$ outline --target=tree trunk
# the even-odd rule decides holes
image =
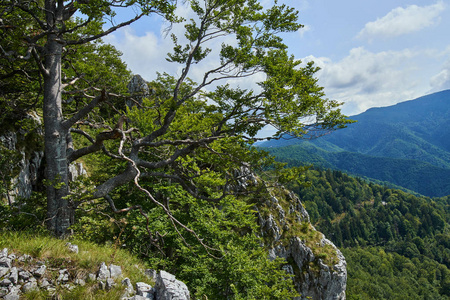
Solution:
[[[69,193],[68,167],[66,151],[67,147],[66,137],[68,133],[68,129],[62,126],[63,119],[62,106],[61,58],[63,47],[56,39],[58,37],[54,34],[50,34],[47,39],[46,50],[45,68],[47,72],[44,77],[44,105],[43,109],[45,133],[45,146],[46,168],[47,190],[47,209],[48,227],[56,236],[61,236],[65,235],[68,228],[74,221],[74,209],[70,204],[68,197]]]

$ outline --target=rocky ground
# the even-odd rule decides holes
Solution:
[[[182,282],[177,280],[174,275],[163,271],[158,272],[148,269],[144,271],[148,278],[148,282],[137,282],[133,284],[129,278],[123,278],[121,266],[111,264],[108,266],[103,262],[95,273],[89,273],[78,270],[69,270],[63,267],[59,268],[48,267],[45,261],[38,260],[29,255],[25,254],[18,256],[5,248],[0,252],[0,298],[6,300],[19,300],[23,294],[39,291],[45,291],[50,295],[55,294],[59,290],[72,290],[79,286],[92,285],[95,289],[107,291],[118,288],[123,290],[120,300],[143,300],[147,299],[160,300],[168,300],[172,299],[185,300],[190,300],[190,295],[187,286]],[[67,247],[74,252],[78,252],[78,246],[67,243]],[[149,283],[155,283],[153,288]]]

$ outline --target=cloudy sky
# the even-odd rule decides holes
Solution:
[[[414,1],[402,0],[340,0],[284,0],[283,2],[298,9],[300,13],[300,22],[305,26],[300,31],[284,36],[292,54],[303,61],[314,61],[321,69],[317,75],[320,83],[325,89],[327,97],[344,102],[342,109],[347,115],[353,115],[364,111],[371,107],[386,106],[418,97],[430,93],[450,88],[450,0],[418,0]],[[180,72],[181,67],[165,62],[166,53],[171,49],[171,39],[161,32],[168,27],[155,18],[147,18],[108,37],[106,41],[113,44],[123,52],[123,58],[134,73],[139,74],[148,80],[154,79],[157,71],[175,74]],[[190,75],[194,79],[202,73],[202,67]],[[175,34],[181,34],[181,28],[173,27]],[[271,0],[263,0],[264,5],[270,5]]]

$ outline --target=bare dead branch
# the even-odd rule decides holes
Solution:
[[[112,130],[112,128],[108,125],[101,123],[99,124],[90,122],[86,120],[82,120],[84,121],[79,121],[74,124],[77,125],[83,125],[88,126],[94,129],[104,128],[110,130]]]
[[[140,166],[142,166],[151,169],[156,169],[164,167],[173,163],[178,158],[184,155],[186,155],[190,153],[195,150],[199,146],[194,144],[195,145],[190,145],[184,148],[175,150],[174,154],[173,154],[168,158],[164,160],[161,160],[157,162],[149,162],[138,158],[136,159],[136,163]]]
[[[186,246],[190,247],[188,243],[187,243],[182,235],[178,230],[177,225],[179,226],[194,236],[196,239],[204,248],[211,257],[218,258],[210,253],[210,250],[220,252],[220,250],[211,247],[205,244],[195,231],[189,228],[173,216],[168,207],[164,206],[161,202],[157,201],[150,192],[139,184],[139,180],[141,172],[140,171],[134,160],[127,157],[122,151],[123,145],[125,141],[126,137],[124,133],[122,133],[122,137],[118,151],[120,156],[125,160],[129,162],[129,163],[134,169],[136,173],[133,181],[136,187],[141,191],[146,194],[149,199],[154,203],[163,209],[163,210],[169,218],[178,234],[182,239]]]
[[[71,132],[79,133],[87,138],[92,144],[83,148],[75,150],[68,156],[68,161],[72,162],[81,157],[101,150],[107,155],[116,159],[120,159],[120,157],[113,154],[106,150],[103,143],[107,140],[112,140],[121,138],[121,133],[129,133],[136,130],[135,128],[130,129],[125,132],[122,131],[121,128],[116,128],[112,130],[99,133],[96,137],[95,140],[89,135],[85,132],[79,129],[70,129]]]
[[[71,128],[70,131],[71,132],[77,133],[82,135],[86,137],[91,143],[95,143],[95,140],[88,134],[85,131],[78,129]],[[110,152],[106,149],[105,145],[102,145],[101,149],[105,155],[115,159],[121,159],[120,156],[115,155]],[[71,157],[74,151],[73,149],[69,149],[67,154],[68,154],[69,157]],[[71,163],[73,161],[72,159]]]
[[[80,77],[73,78],[70,82],[63,84],[62,85],[62,89],[64,89],[68,86],[73,85],[79,80],[82,78],[82,74]]]

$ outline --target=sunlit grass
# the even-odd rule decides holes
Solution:
[[[139,259],[123,249],[119,249],[113,245],[105,246],[100,246],[93,243],[75,239],[58,239],[45,234],[38,234],[30,232],[0,232],[0,250],[4,248],[8,248],[8,253],[13,253],[18,257],[24,254],[32,255],[34,261],[41,261],[48,267],[46,277],[50,279],[57,279],[57,270],[67,268],[72,278],[86,278],[89,273],[96,273],[101,263],[112,264],[118,265],[122,267],[123,278],[128,277],[134,283],[142,281],[151,284],[150,280],[144,273],[145,269],[150,268]],[[121,279],[117,279],[117,286],[109,291],[98,290],[98,282],[89,282],[84,286],[77,286],[70,291],[62,287],[57,287],[56,294],[52,296],[46,291],[30,292],[23,296],[26,299],[114,299],[120,299],[125,287],[120,284]],[[66,245],[68,242],[78,245],[79,253],[71,252]],[[30,263],[21,263],[25,269]]]

